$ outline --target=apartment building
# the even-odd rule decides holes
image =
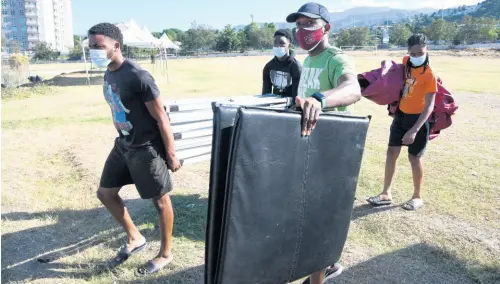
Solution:
[[[32,50],[38,41],[44,41],[51,45],[52,48],[63,53],[68,53],[74,46],[73,35],[71,0],[2,0],[2,32],[5,38],[9,43],[16,42],[21,49],[26,50]]]

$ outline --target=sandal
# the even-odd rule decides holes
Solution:
[[[114,268],[123,263],[132,255],[142,251],[146,248],[147,244],[145,240],[144,244],[141,245],[131,250],[130,250],[126,244],[122,246],[116,256],[116,257],[109,261],[108,260],[107,266],[110,268]]]
[[[152,261],[152,260],[147,262],[147,263],[144,267],[138,268],[136,272],[133,274],[138,277],[142,277],[156,273],[171,263],[173,259],[172,253],[165,263],[161,266],[159,266]]]
[[[414,211],[422,207],[423,207],[424,203],[422,199],[410,199],[409,201],[405,202],[402,206],[403,209],[410,211]]]
[[[391,205],[392,203],[392,199],[384,200],[381,199],[380,195],[376,195],[378,196],[373,196],[366,199],[367,202],[374,206],[380,206]]]

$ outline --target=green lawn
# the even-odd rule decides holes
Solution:
[[[176,186],[172,194],[175,211],[174,244],[175,260],[171,266],[152,278],[136,280],[133,273],[135,268],[154,256],[159,246],[155,212],[149,202],[141,200],[133,187],[126,187],[122,194],[136,223],[151,242],[147,251],[131,259],[116,271],[99,273],[99,264],[113,257],[125,236],[95,197],[101,169],[116,134],[112,125],[109,108],[103,99],[99,76],[94,75],[93,86],[82,86],[82,78],[61,78],[54,80],[55,86],[41,88],[37,91],[20,90],[2,104],[2,283],[203,283],[204,242],[209,166],[208,162],[187,166],[173,176]],[[500,110],[500,85],[495,83],[500,71],[500,58],[433,56],[431,61],[447,87],[452,90],[460,106],[452,127],[430,143],[425,159],[425,184],[423,192],[426,206],[419,212],[405,212],[397,206],[375,209],[365,204],[364,198],[379,192],[382,185],[384,161],[390,121],[385,109],[364,99],[356,105],[356,114],[373,115],[366,146],[349,236],[342,258],[345,271],[334,283],[500,283],[500,196],[500,152],[498,148],[500,133],[497,114]],[[153,73],[165,100],[206,97],[254,95],[260,92],[263,66],[270,57],[240,57],[232,58],[169,60],[168,81],[158,69],[149,64],[143,65]],[[403,151],[395,181],[395,202],[404,202],[411,196],[412,188],[410,167]],[[378,67],[384,56],[360,55],[355,57],[358,70],[367,71]],[[34,261],[38,256],[55,260],[45,264]],[[39,69],[54,70],[61,67],[46,65]],[[392,58],[400,61],[399,55]]]

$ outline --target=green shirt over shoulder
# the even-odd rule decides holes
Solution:
[[[354,64],[349,57],[336,47],[329,47],[321,53],[315,56],[308,56],[304,62],[298,89],[298,96],[302,98],[306,98],[317,92],[321,92],[333,89],[337,87],[339,78],[343,75],[350,74],[356,76]],[[347,111],[349,107],[345,106],[346,107],[330,108],[326,110],[330,111]]]

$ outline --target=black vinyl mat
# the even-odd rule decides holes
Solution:
[[[214,105],[214,128],[209,197],[209,208],[207,228],[205,283],[244,284],[249,283],[285,283],[298,279],[338,261],[346,240],[369,122],[370,118],[323,114],[310,137],[300,137],[301,113],[251,108],[239,108]]]

